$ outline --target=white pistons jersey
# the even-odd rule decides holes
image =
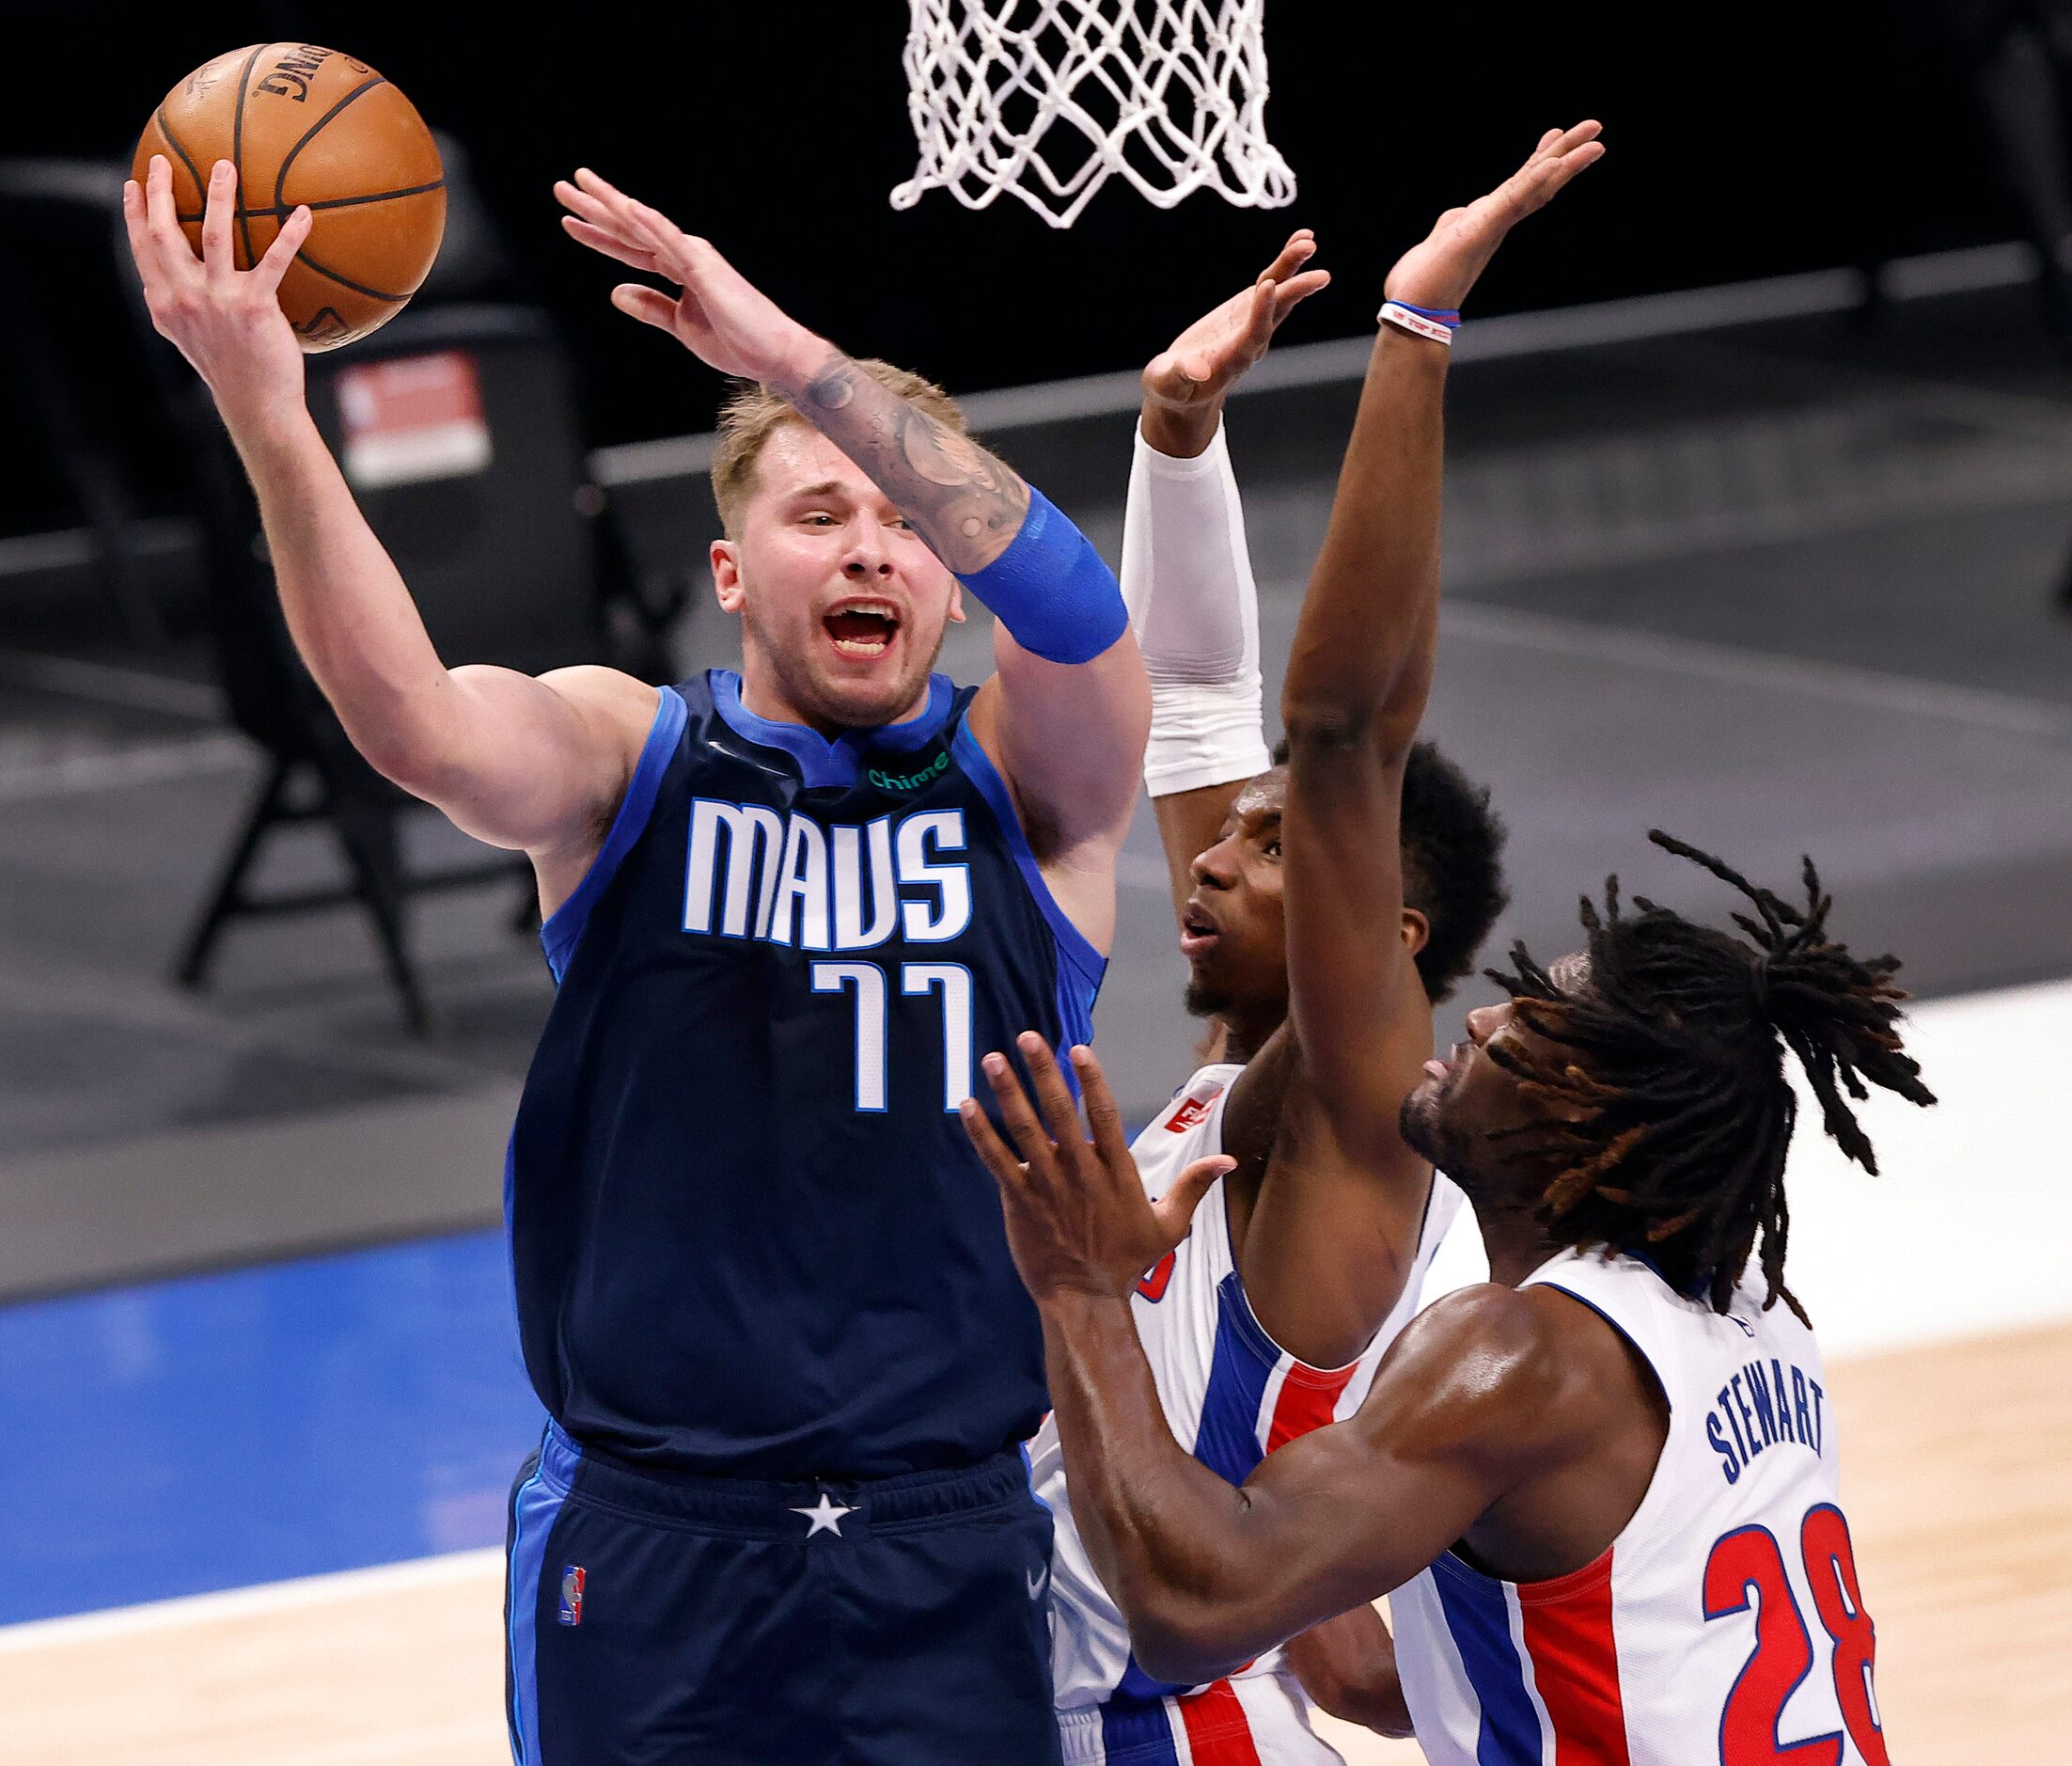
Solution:
[[[1138,1283],[1132,1308],[1169,1424],[1181,1445],[1232,1484],[1241,1484],[1274,1447],[1358,1409],[1385,1349],[1417,1310],[1425,1268],[1461,1202],[1460,1191],[1436,1175],[1416,1258],[1399,1302],[1358,1361],[1335,1370],[1313,1369],[1279,1348],[1253,1317],[1234,1266],[1222,1181],[1211,1187],[1195,1212],[1190,1236]],[[1229,1679],[1202,1688],[1173,1687],[1150,1679],[1133,1660],[1122,1617],[1097,1578],[1072,1517],[1056,1423],[1048,1418],[1030,1446],[1034,1489],[1056,1514],[1052,1616],[1055,1687],[1067,1766],[1231,1766],[1335,1761],[1340,1757],[1310,1730],[1307,1697],[1275,1651]],[[1148,1195],[1159,1196],[1195,1161],[1219,1153],[1230,1086],[1243,1068],[1229,1064],[1202,1067],[1132,1146]]]
[[[1887,1766],[1873,1685],[1875,1627],[1865,1609],[1846,1522],[1837,1503],[1836,1443],[1820,1355],[1812,1332],[1782,1304],[1762,1311],[1761,1289],[1745,1285],[1728,1317],[1673,1292],[1647,1264],[1630,1257],[1566,1252],[1528,1278],[1568,1293],[1620,1329],[1653,1368],[1672,1407],[1667,1440],[1642,1503],[1609,1550],[1592,1565],[1557,1580],[1519,1585],[1483,1576],[1452,1553],[1390,1596],[1398,1664],[1423,1752],[1435,1766],[1762,1766],[1789,1758],[1804,1766]]]

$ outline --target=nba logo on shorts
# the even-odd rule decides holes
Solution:
[[[586,1571],[582,1566],[566,1566],[562,1571],[558,1613],[559,1622],[565,1626],[575,1626],[581,1624],[586,1579]]]

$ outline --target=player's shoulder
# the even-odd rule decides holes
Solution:
[[[601,665],[576,665],[550,670],[538,678],[589,719],[636,733],[643,740],[653,722],[661,701],[662,690],[624,671]]]
[[[1625,1352],[1610,1327],[1564,1298],[1537,1286],[1518,1288],[1493,1283],[1463,1287],[1433,1303],[1411,1321],[1391,1349],[1385,1367],[1390,1385],[1418,1395],[1418,1404],[1440,1432],[1470,1437],[1497,1434],[1534,1452],[1594,1431],[1607,1384],[1604,1375]]]

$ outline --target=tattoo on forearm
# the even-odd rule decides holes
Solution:
[[[973,441],[880,385],[838,352],[795,393],[781,387],[805,417],[854,459],[900,508],[926,542],[953,572],[967,574],[993,562],[1021,526],[1029,507],[1029,487],[1014,471]]]

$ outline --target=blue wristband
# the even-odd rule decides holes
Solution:
[[[1128,614],[1117,579],[1088,539],[1033,485],[1027,518],[1005,552],[989,566],[958,578],[1000,621],[1019,644],[1041,657],[1062,664],[1086,663],[1108,650],[1127,629]]]
[[[1461,321],[1460,309],[1435,309],[1425,308],[1405,301],[1397,300],[1392,303],[1422,317],[1457,328]]]

